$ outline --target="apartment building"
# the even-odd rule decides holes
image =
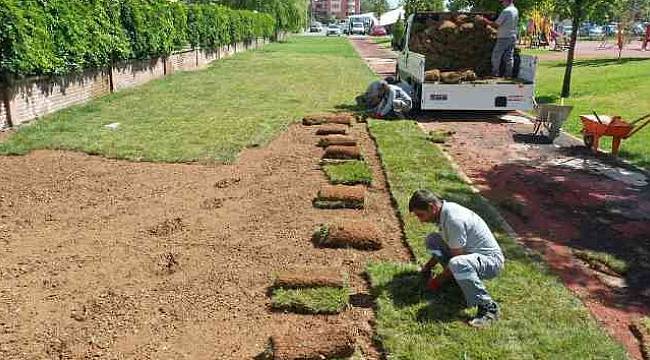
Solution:
[[[333,16],[339,19],[344,19],[351,15],[360,14],[360,4],[361,0],[311,0],[312,18],[323,19]]]

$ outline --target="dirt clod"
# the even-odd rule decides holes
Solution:
[[[218,181],[215,183],[215,187],[221,189],[227,188],[231,186],[235,185],[241,182],[241,178],[226,178],[228,179],[223,179]]]
[[[339,270],[331,269],[297,269],[293,270],[280,272],[276,275],[273,286],[277,288],[295,289],[296,288],[325,287],[332,287],[341,288],[345,286],[345,281]]]
[[[160,237],[169,236],[175,233],[184,230],[185,226],[181,218],[175,218],[173,219],[168,219],[157,225],[149,229],[148,231],[150,235],[158,236]]]
[[[178,270],[180,266],[179,259],[180,255],[170,252],[166,252],[160,256],[160,260],[159,264],[164,273],[169,274],[173,274]]]
[[[316,131],[316,135],[327,135],[338,134],[343,135],[347,134],[347,126],[339,124],[327,124],[320,126]]]
[[[303,118],[303,125],[310,126],[314,125],[329,124],[335,124],[352,125],[354,118],[351,114],[342,113],[340,114],[318,114],[308,115]]]
[[[201,208],[207,210],[213,210],[218,209],[222,207],[225,199],[221,198],[208,198],[210,199],[205,199],[201,204]]]
[[[339,358],[346,358],[354,354],[356,341],[352,330],[338,328],[330,325],[308,331],[296,329],[287,334],[281,335],[275,335],[271,337],[271,346],[274,360],[317,360]]]
[[[359,147],[355,146],[347,146],[333,145],[327,147],[323,156],[324,159],[337,159],[341,160],[358,159],[362,159],[361,153]]]
[[[358,185],[356,186],[336,185],[326,185],[320,189],[314,202],[314,206],[321,208],[363,208],[365,199],[366,187]]]
[[[327,147],[332,145],[347,146],[356,146],[357,144],[356,139],[350,136],[342,135],[329,135],[320,139],[318,145],[322,147]]]
[[[350,247],[365,250],[376,250],[382,248],[381,232],[375,224],[367,221],[351,220],[341,220],[335,223],[323,225],[319,231],[314,234],[314,240],[317,245],[325,247]]]

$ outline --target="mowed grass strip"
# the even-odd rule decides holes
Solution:
[[[334,111],[343,106],[350,106],[358,93],[362,92],[374,76],[345,38],[293,37],[286,43],[272,43],[262,49],[241,54],[215,62],[208,69],[194,72],[181,72],[136,88],[126,90],[52,114],[24,127],[0,144],[0,154],[23,154],[36,149],[60,149],[78,151],[109,157],[139,161],[170,162],[232,162],[243,148],[266,144],[291,123],[299,120],[307,113]],[[120,123],[118,130],[106,129],[105,124]]]
[[[413,250],[420,265],[429,258],[424,245],[424,235],[437,229],[432,225],[422,225],[412,216],[408,215],[408,201],[412,192],[420,188],[427,188],[437,192],[446,199],[457,202],[478,212],[496,233],[507,259],[504,272],[497,279],[487,282],[488,289],[502,307],[502,319],[491,327],[481,330],[470,328],[465,322],[471,314],[464,308],[464,300],[459,290],[453,285],[434,295],[425,292],[415,264],[373,263],[368,269],[374,293],[377,297],[377,334],[391,358],[408,359],[626,359],[625,350],[602,330],[580,301],[569,292],[556,277],[551,274],[543,262],[528,253],[512,239],[504,234],[486,203],[459,178],[439,149],[431,144],[427,137],[414,122],[406,121],[389,122],[373,120],[370,124],[371,135],[376,139],[392,192],[399,205],[399,213],[405,222],[405,230],[408,243]]]
[[[372,171],[368,165],[363,161],[350,161],[338,164],[330,164],[324,165],[323,169],[331,184],[355,185],[360,184],[370,185],[372,181]]]
[[[340,288],[332,287],[317,287],[315,288],[291,289],[278,288],[273,290],[271,304],[273,308],[277,310],[308,314],[334,314],[339,313],[346,309],[349,303],[349,287]]]
[[[650,59],[599,59],[595,60],[577,60],[573,70],[571,98],[566,99],[565,104],[575,106],[572,115],[563,128],[578,137],[582,138],[580,131],[582,126],[578,116],[582,114],[591,114],[595,109],[599,114],[620,115],[626,120],[631,121],[639,118],[643,115],[650,113],[650,67]],[[538,66],[537,87],[538,99],[540,103],[559,102],[565,66],[563,62],[545,61]],[[650,170],[650,125],[631,138],[623,141],[620,155],[638,165]],[[600,147],[611,151],[611,138],[605,138]]]

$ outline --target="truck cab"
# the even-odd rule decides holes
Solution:
[[[426,12],[413,14],[409,17],[397,64],[397,77],[399,81],[407,83],[413,90],[412,95],[415,107],[424,110],[457,110],[492,111],[532,110],[534,104],[535,80],[537,58],[530,56],[516,56],[513,78],[496,78],[491,76],[491,51],[496,40],[496,31],[488,26],[481,18],[492,20],[496,18],[495,14],[481,13],[444,13]],[[426,75],[431,71],[445,74],[471,72],[475,74],[467,79],[450,82]]]

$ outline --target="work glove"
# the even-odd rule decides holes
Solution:
[[[431,291],[432,292],[436,292],[441,289],[443,284],[437,280],[438,279],[434,277],[434,278],[429,279],[426,286],[427,290]]]

